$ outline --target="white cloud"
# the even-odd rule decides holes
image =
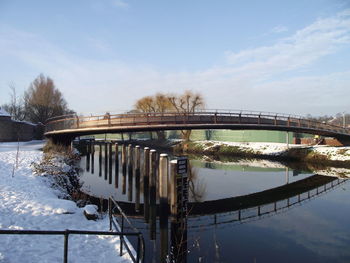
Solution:
[[[285,26],[280,25],[275,27],[270,31],[273,33],[282,33],[288,31],[288,28]]]
[[[113,5],[119,8],[128,8],[129,6],[129,5],[126,1],[122,0],[113,0],[112,3]]]
[[[330,67],[324,75],[303,76],[297,75],[299,70],[315,65],[316,61],[329,55],[334,55],[342,48],[347,47],[350,42],[350,14],[344,12],[331,18],[321,19],[286,38],[281,39],[271,46],[265,46],[234,52],[228,52],[227,57],[228,63],[196,72],[167,72],[148,65],[132,66],[117,60],[102,60],[82,58],[68,53],[39,36],[10,29],[0,29],[0,59],[15,60],[32,68],[38,74],[42,72],[52,77],[69,102],[72,108],[84,113],[123,110],[130,109],[137,98],[153,94],[158,91],[167,92],[181,92],[187,89],[193,89],[204,94],[209,108],[245,109],[299,113],[326,114],[328,110],[332,113],[344,111],[349,105],[346,99],[350,97],[350,81],[349,77],[350,69],[340,72],[336,72]],[[109,48],[108,43],[92,38],[91,45],[101,49]],[[291,73],[297,74],[293,77],[289,76],[280,77],[281,73]],[[0,82],[7,78],[4,74],[0,73]],[[28,84],[34,79],[27,79]]]
[[[343,14],[330,18],[319,20],[312,24],[298,31],[293,35],[287,38],[282,39],[273,45],[244,50],[239,52],[227,52],[227,60],[230,66],[241,71],[250,71],[255,72],[265,77],[270,76],[284,72],[302,68],[313,63],[324,56],[335,52],[341,46],[350,43],[350,17]]]

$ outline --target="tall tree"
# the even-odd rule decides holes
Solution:
[[[171,102],[169,100],[167,95],[160,93],[158,93],[154,96],[147,96],[140,99],[135,103],[135,109],[141,112],[150,113],[154,112],[163,113],[172,109],[173,109]],[[158,139],[163,140],[165,139],[165,132],[163,131],[156,131]],[[152,138],[152,134],[150,133],[151,138]]]
[[[52,79],[41,74],[30,84],[30,86],[26,92],[25,91],[24,98],[25,110],[27,115],[26,119],[32,122],[36,123],[38,122],[45,123],[47,119],[53,117],[70,113],[72,113],[72,111],[68,109],[67,104],[61,92],[56,88]]]
[[[140,99],[135,103],[135,109],[142,112],[157,112],[161,113],[173,110],[179,113],[188,114],[193,113],[197,110],[204,107],[204,100],[203,96],[199,93],[195,93],[191,91],[186,91],[182,94],[178,95],[170,95],[166,94],[158,93],[154,96],[147,96]],[[191,134],[191,130],[181,130],[182,136],[185,140],[189,140]],[[164,139],[164,132],[157,132],[158,138]]]
[[[168,98],[173,107],[176,111],[180,113],[189,114],[193,113],[197,110],[203,108],[205,104],[203,96],[199,93],[195,93],[191,91],[185,91],[184,94],[180,95],[181,96],[175,95],[169,96]],[[181,131],[183,139],[187,141],[189,140],[191,134],[191,130],[183,130]]]

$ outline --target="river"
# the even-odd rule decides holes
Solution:
[[[116,177],[114,159],[111,166],[106,160],[104,149],[99,160],[99,147],[95,146],[95,153],[82,157],[80,179],[82,184],[81,191],[92,197],[107,199],[111,196],[121,204],[132,220],[133,224],[142,231],[146,242],[146,262],[159,262],[161,251],[165,246],[174,262],[327,262],[350,262],[350,256],[350,227],[348,223],[350,216],[349,183],[345,177],[347,170],[342,169],[337,178],[334,171],[327,176],[327,169],[320,171],[300,170],[281,163],[255,159],[230,159],[223,161],[217,161],[205,156],[189,156],[188,191],[189,199],[187,216],[180,225],[173,222],[171,217],[167,217],[167,227],[160,230],[158,216],[155,229],[150,229],[151,223],[145,219],[143,210],[144,184],[141,170],[140,188],[134,176],[130,178],[128,174],[123,174],[120,166]],[[165,230],[167,238],[166,244],[161,244],[160,236]],[[140,197],[140,211],[135,210],[136,195]],[[118,159],[120,163],[121,156],[119,152]],[[151,240],[155,234],[156,240]]]

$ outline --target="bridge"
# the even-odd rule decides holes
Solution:
[[[248,130],[273,130],[290,132],[305,133],[330,137],[334,137],[344,144],[350,144],[350,131],[346,128],[321,122],[306,119],[300,116],[265,112],[220,110],[200,110],[202,111],[188,112],[131,113],[121,114],[110,114],[91,116],[66,115],[49,119],[46,125],[45,136],[52,139],[55,142],[66,144],[70,143],[77,136],[108,133],[139,132],[169,130],[215,129]]]

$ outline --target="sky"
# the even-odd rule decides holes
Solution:
[[[283,1],[278,0],[212,1],[207,0],[175,1],[98,0],[50,1],[0,0],[0,105],[10,101],[10,85],[14,85],[18,94],[23,93],[40,73],[53,79],[56,87],[62,92],[70,108],[81,114],[89,114],[109,112],[121,112],[132,109],[137,99],[160,92],[180,94],[186,90],[202,93],[207,109],[249,110],[320,116],[350,111],[350,0],[305,0]]]

